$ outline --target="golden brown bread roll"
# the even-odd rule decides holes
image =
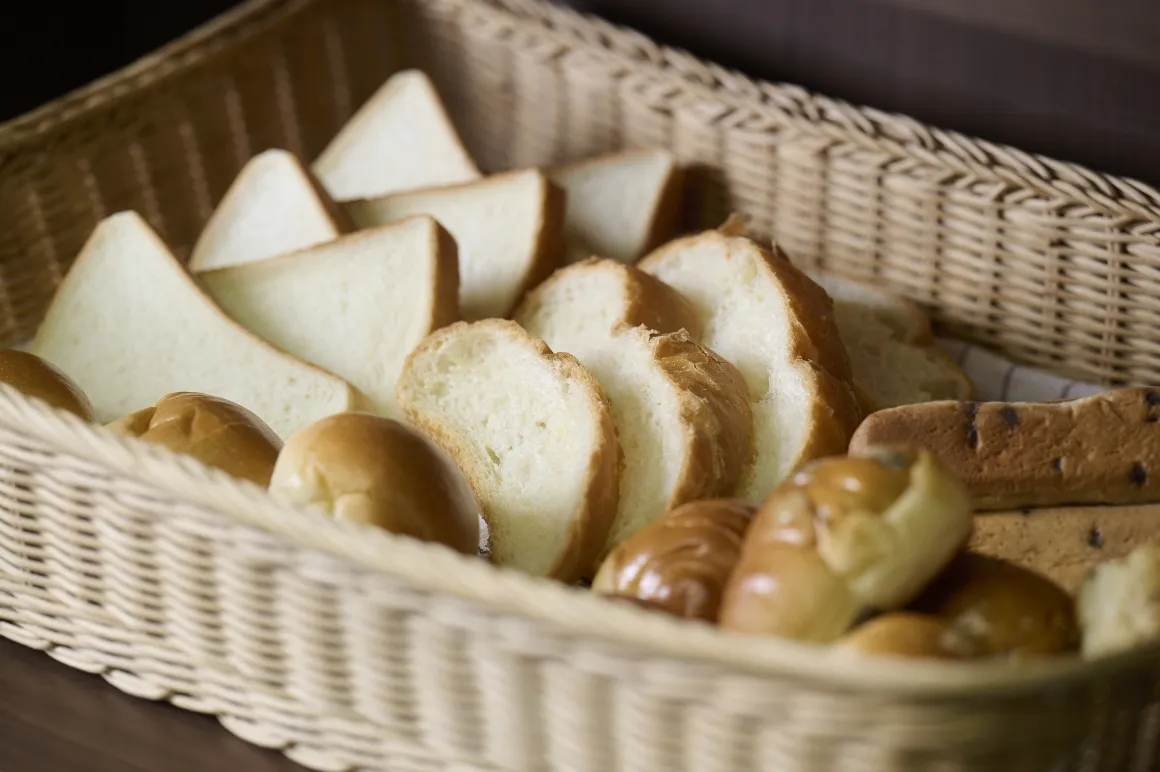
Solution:
[[[366,413],[352,412],[334,415],[311,424],[290,437],[278,459],[269,488],[275,498],[295,506],[317,505],[335,518],[369,524],[422,540],[441,543],[465,554],[479,554],[479,504],[465,475],[450,457],[418,431],[400,423]]]
[[[875,617],[845,635],[834,643],[835,653],[874,657],[921,658],[934,659],[958,659],[971,658],[979,655],[978,649],[970,639],[964,637],[946,620],[936,616],[911,612],[892,612]]]
[[[56,408],[68,411],[88,421],[93,420],[93,408],[88,398],[75,382],[47,361],[33,354],[13,349],[2,349],[0,353],[0,382],[7,384],[26,395],[38,398]]]
[[[194,457],[205,464],[264,487],[268,484],[282,443],[279,437],[257,416],[240,405],[219,397],[194,392],[175,392],[164,397],[153,406],[137,411],[107,425],[108,429],[124,436],[130,436],[167,447],[173,451]]]
[[[809,464],[771,494],[757,513],[745,539],[738,564],[725,589],[719,616],[720,626],[740,632],[768,634],[818,642],[831,642],[849,630],[855,620],[869,611],[897,609],[913,599],[965,543],[971,530],[971,507],[964,487],[929,451],[873,447],[853,456],[825,459]]]
[[[981,656],[1035,657],[1076,651],[1080,642],[1073,598],[1062,588],[1038,573],[1006,561],[969,552],[960,553],[910,606],[912,610],[944,618],[961,637],[972,640]]]
[[[602,564],[592,584],[593,592],[629,597],[661,606],[677,616],[716,621],[722,590],[737,561],[744,536],[755,509],[740,500],[717,499],[690,502],[677,507],[615,547]]]
[[[1073,599],[1066,591],[1044,576],[1016,564],[992,557],[964,552],[957,556],[912,604],[911,609],[944,617],[959,630],[977,640],[983,653],[992,656],[1002,655],[1031,656],[1074,651],[1080,641]]]

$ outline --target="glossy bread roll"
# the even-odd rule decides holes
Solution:
[[[177,392],[165,396],[153,406],[128,415],[106,426],[114,432],[164,446],[173,451],[194,457],[205,464],[264,487],[268,484],[282,443],[279,437],[257,416],[240,405],[218,397],[194,392]]]
[[[836,654],[866,657],[882,657],[940,659],[963,659],[978,656],[978,652],[970,639],[962,637],[947,620],[936,616],[907,612],[892,612],[873,618],[842,637],[833,645]]]
[[[849,630],[855,620],[867,612],[896,609],[911,601],[965,543],[971,530],[971,507],[964,487],[929,451],[871,447],[856,455],[825,459],[809,464],[771,494],[759,510],[747,534],[738,563],[726,587],[719,614],[720,626],[740,632],[766,634],[819,642],[831,642]]]
[[[1067,592],[1042,575],[1009,562],[968,552],[960,553],[910,606],[912,610],[941,617],[963,638],[969,638],[980,656],[1034,657],[1074,652],[1080,643],[1073,599]]]
[[[13,349],[2,349],[0,353],[0,382],[7,384],[26,395],[38,398],[56,408],[68,411],[88,421],[93,420],[93,408],[88,398],[75,382],[47,361],[33,354]]]
[[[313,423],[290,437],[277,462],[269,488],[275,498],[295,506],[318,506],[335,518],[374,525],[395,533],[445,545],[465,554],[479,554],[479,505],[465,475],[448,455],[416,430],[395,421],[365,413],[352,412],[334,415]]]
[[[739,556],[744,535],[755,509],[740,500],[717,499],[690,502],[673,509],[614,548],[602,564],[592,584],[593,592],[633,598],[659,606],[680,617],[716,621],[722,590]]]

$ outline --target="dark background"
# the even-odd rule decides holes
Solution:
[[[1156,0],[569,0],[570,4],[637,27],[659,39],[765,79],[792,82],[852,102],[908,114],[929,123],[1160,185],[1160,2]],[[234,4],[228,0],[99,2],[66,6],[46,1],[11,6],[0,25],[0,120],[15,116],[127,63]]]

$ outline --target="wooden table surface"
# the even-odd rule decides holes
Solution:
[[[281,754],[244,743],[224,730],[213,718],[182,711],[164,703],[156,703],[125,695],[98,677],[77,671],[55,661],[47,655],[0,638],[0,771],[14,772],[304,772]]]

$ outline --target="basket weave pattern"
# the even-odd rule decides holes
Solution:
[[[503,572],[439,549],[278,508],[259,491],[158,449],[115,439],[0,387],[0,633],[104,677],[126,692],[217,715],[230,730],[317,769],[477,770],[905,772],[909,770],[1146,770],[1160,764],[1160,649],[1145,650],[1099,664],[1059,663],[1018,669],[835,664],[788,643],[748,640],[603,604],[577,591]],[[623,146],[666,144],[694,169],[688,225],[717,224],[729,210],[741,210],[799,261],[882,279],[930,306],[949,329],[1021,359],[1104,382],[1153,382],[1160,373],[1160,339],[1154,332],[1160,301],[1160,194],[1144,187],[810,96],[793,88],[755,83],[618,29],[533,0],[253,0],[220,21],[112,78],[0,129],[0,333],[8,344],[30,337],[62,275],[97,221],[116,210],[138,209],[179,252],[187,247],[249,155],[276,145],[312,158],[348,116],[393,70],[418,65],[432,74],[481,166],[498,169],[568,160]]]

